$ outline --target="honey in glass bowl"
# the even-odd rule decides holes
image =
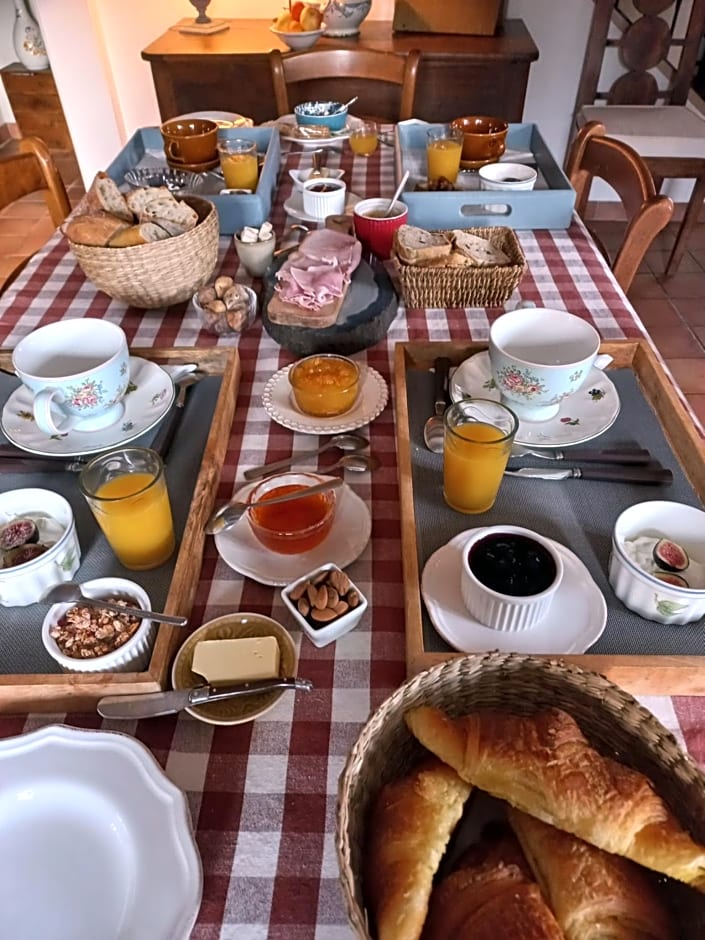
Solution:
[[[345,357],[331,354],[320,354],[307,357],[294,364],[289,372],[289,379],[297,407],[306,414],[317,417],[328,417],[340,415],[348,411],[353,407],[358,396],[360,383],[360,369],[357,363]]]
[[[264,547],[278,554],[293,555],[309,551],[321,544],[330,531],[334,520],[336,504],[336,493],[334,489],[267,506],[268,500],[324,482],[324,478],[315,474],[288,472],[266,478],[250,493],[249,502],[260,504],[247,509],[247,517],[253,534]]]

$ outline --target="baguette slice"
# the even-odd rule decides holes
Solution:
[[[172,195],[166,186],[158,187],[139,187],[127,193],[125,197],[128,207],[138,218],[147,204],[151,201],[158,198],[169,197]]]
[[[443,232],[430,232],[418,227],[404,224],[398,228],[394,236],[394,248],[396,253],[401,260],[409,264],[432,261],[448,257],[452,249],[452,243]]]
[[[423,929],[434,877],[451,835],[460,818],[472,788],[450,768],[433,757],[420,763],[407,775],[382,787],[374,803],[368,827],[364,877],[366,898],[377,926],[377,940],[418,940]]]
[[[521,810],[609,852],[626,857],[650,869],[680,880],[705,893],[705,846],[696,843],[684,829],[644,775],[592,749],[573,717],[560,709],[548,709],[526,717],[501,711],[485,710],[453,719],[437,708],[424,706],[409,710],[405,716],[408,727],[421,743],[456,770],[463,779]]]
[[[155,223],[147,222],[127,227],[113,236],[109,243],[109,247],[115,248],[142,245],[162,240],[169,237],[169,232],[164,229]]]
[[[676,940],[670,916],[658,893],[658,887],[646,871],[627,859],[603,851],[571,835],[510,807],[508,811],[509,823],[516,834],[530,866],[567,940],[590,940],[597,937],[636,938],[643,940]]]
[[[130,224],[135,223],[135,218],[126,201],[125,197],[120,191],[116,183],[104,171],[97,173],[87,194],[89,209],[98,209],[111,214]]]
[[[68,221],[63,228],[63,232],[71,242],[87,246],[98,247],[106,247],[117,234],[129,227],[125,220],[104,212],[98,212],[93,214],[76,216]]]
[[[188,231],[194,228],[198,222],[198,213],[186,203],[178,201],[172,196],[150,200],[145,206],[140,216],[140,221],[154,221],[161,219],[182,226],[184,231]]]
[[[510,259],[503,250],[493,245],[491,241],[463,230],[456,229],[452,231],[452,236],[455,250],[465,255],[471,263],[479,266],[498,265],[505,265],[510,264]]]

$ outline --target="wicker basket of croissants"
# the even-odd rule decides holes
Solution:
[[[520,938],[583,940],[612,937],[646,940],[694,940],[705,937],[705,776],[660,723],[632,697],[601,676],[560,661],[513,654],[489,653],[452,659],[407,681],[374,713],[358,737],[339,780],[336,845],[348,918],[356,936],[368,940],[513,940]]]

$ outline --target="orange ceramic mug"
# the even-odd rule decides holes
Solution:
[[[214,121],[206,119],[183,119],[165,122],[160,128],[164,143],[165,154],[168,160],[174,163],[189,165],[195,165],[217,160],[217,140],[218,126]]]
[[[461,158],[461,162],[479,165],[497,162],[505,151],[506,139],[508,128],[507,122],[499,118],[487,116],[467,116],[457,118],[452,121],[452,126],[462,130],[464,135]]]

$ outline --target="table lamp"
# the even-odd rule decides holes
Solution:
[[[182,33],[201,35],[212,35],[229,29],[229,23],[224,19],[211,19],[205,12],[211,0],[189,0],[198,12],[198,16],[193,21],[186,19],[182,20],[173,27]]]

